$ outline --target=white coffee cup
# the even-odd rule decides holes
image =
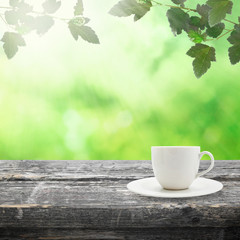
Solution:
[[[206,151],[200,152],[200,146],[152,146],[151,149],[151,153],[152,165],[155,177],[161,186],[166,189],[179,190],[188,188],[196,178],[205,174],[213,168],[214,164],[214,158],[211,153]],[[206,154],[211,158],[211,162],[210,167],[206,170],[199,173],[198,172],[201,157]]]

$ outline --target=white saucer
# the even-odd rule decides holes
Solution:
[[[167,190],[162,188],[157,181],[155,177],[149,177],[151,178],[146,178],[133,181],[128,184],[127,187],[132,192],[146,196],[156,197],[167,198],[179,198],[192,197],[206,195],[214,193],[221,190],[223,187],[222,183],[219,182],[215,180],[203,178],[201,177],[197,178],[188,189],[182,190]]]

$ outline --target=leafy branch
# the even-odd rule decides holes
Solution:
[[[176,8],[183,9],[188,11],[197,12],[197,10],[195,9],[184,7],[184,4],[182,4],[186,1],[179,1],[177,0],[172,2],[175,2],[177,4],[181,4],[180,6],[165,4],[158,2],[154,0],[152,0],[150,1],[158,5],[172,8]],[[142,1],[145,2],[147,1]]]
[[[211,62],[215,62],[216,60],[214,47],[202,43],[204,42],[210,42],[214,40],[218,40],[229,34],[231,34],[228,40],[232,45],[229,49],[229,58],[231,63],[236,65],[240,60],[240,16],[237,23],[226,18],[227,15],[231,15],[233,6],[233,2],[230,0],[207,0],[205,4],[197,4],[196,9],[186,7],[184,3],[188,0],[172,0],[170,1],[176,5],[161,3],[155,0],[122,0],[110,9],[109,14],[120,17],[126,17],[134,14],[134,21],[136,21],[143,17],[153,6],[163,6],[169,8],[166,13],[172,32],[176,36],[186,32],[189,38],[195,45],[188,50],[187,55],[193,58],[193,69],[197,78],[199,78],[206,73],[211,66]],[[228,29],[223,22],[234,25],[234,28]],[[224,34],[223,31],[227,31]]]
[[[197,79],[206,73],[211,66],[212,62],[216,61],[216,51],[213,46],[206,45],[213,41],[221,39],[229,34],[227,40],[231,45],[228,50],[228,55],[231,63],[234,64],[240,62],[240,16],[237,22],[228,19],[227,16],[232,15],[233,3],[231,0],[206,0],[205,4],[197,4],[195,9],[185,6],[187,0],[170,0],[172,4],[161,3],[156,0],[121,0],[110,9],[109,13],[114,16],[123,17],[134,16],[134,21],[138,21],[150,11],[152,7],[159,6],[168,7],[166,14],[171,30],[175,36],[186,33],[190,41],[196,44],[187,51],[187,55],[193,58],[193,69]],[[76,4],[73,8],[73,15],[69,18],[64,18],[53,15],[61,8],[61,0],[43,0],[42,7],[42,12],[35,11],[31,5],[22,0],[9,0],[9,6],[0,6],[5,12],[0,13],[0,18],[6,25],[8,29],[3,35],[2,39],[4,51],[9,59],[15,55],[20,47],[26,46],[24,35],[35,31],[37,34],[42,35],[49,31],[53,26],[56,20],[60,20],[64,22],[68,28],[73,38],[77,40],[80,38],[91,43],[99,44],[98,37],[92,28],[88,25],[90,19],[84,16],[84,8],[82,0],[76,0]],[[231,24],[231,27],[226,26],[225,24]]]
[[[210,41],[217,40],[223,37],[233,31],[235,29],[226,29],[226,32],[215,39],[206,39],[206,41]]]
[[[84,40],[95,44],[99,44],[99,40],[96,34],[93,29],[86,25],[91,20],[83,16],[84,10],[83,4],[82,0],[77,0],[76,4],[73,9],[73,16],[70,18],[66,18],[58,17],[53,15],[60,9],[61,5],[61,0],[46,0],[42,3],[42,7],[43,11],[41,12],[34,11],[33,6],[27,3],[23,0],[9,0],[9,6],[0,6],[0,9],[4,9],[6,11],[0,15],[1,20],[5,23],[10,30],[5,32],[1,40],[3,43],[3,48],[5,53],[9,59],[13,57],[18,52],[19,47],[26,46],[26,43],[24,39],[24,35],[34,31],[40,36],[44,34],[50,30],[54,24],[56,20],[60,20],[66,23],[72,36],[77,41],[79,36]]]

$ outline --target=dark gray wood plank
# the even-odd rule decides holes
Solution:
[[[240,234],[240,161],[216,161],[215,168],[205,176],[221,181],[224,185],[223,190],[211,195],[193,198],[175,199],[165,199],[145,197],[129,192],[126,187],[127,183],[132,180],[152,176],[151,161],[30,161],[26,160],[18,161],[1,160],[0,167],[0,239],[109,239],[212,239],[238,239]],[[210,162],[202,160],[201,169],[205,169]]]
[[[5,160],[0,160],[0,181],[8,180],[9,181],[17,181],[21,180],[28,181],[53,181],[57,180],[61,181],[76,180],[80,181],[86,179],[97,181],[103,179],[115,180],[124,179],[130,180],[153,176],[153,173],[151,165],[151,161],[147,160],[143,161],[135,160],[115,160],[75,161],[71,160],[67,161],[60,160],[42,161],[20,160],[13,161]],[[205,175],[205,177],[223,181],[231,180],[240,181],[240,160],[236,160],[232,161],[228,160],[227,161],[219,160],[215,162],[215,166],[212,171]],[[206,169],[210,161],[201,161],[201,165],[200,169]]]
[[[193,227],[189,228],[156,228],[136,229],[132,228],[118,229],[79,229],[71,228],[67,229],[57,228],[52,229],[46,228],[0,228],[0,240],[4,240],[8,239],[15,240],[52,240],[82,240],[80,239],[89,240],[104,240],[108,239],[115,240],[151,240],[155,239],[162,240],[171,240],[175,239],[188,240],[211,240],[215,239],[220,240],[236,240],[240,239],[240,228],[198,228]]]
[[[223,183],[224,187],[222,191],[211,195],[194,198],[178,199],[164,199],[141,196],[128,191],[126,187],[128,181],[124,180],[117,181],[69,181],[33,182],[29,181],[19,182],[0,182],[0,189],[1,194],[0,201],[0,227],[16,227],[20,224],[23,227],[32,227],[36,226],[49,227],[69,227],[92,228],[103,228],[107,227],[111,228],[142,227],[188,227],[192,226],[199,227],[225,227],[240,226],[240,187],[239,182],[228,181]]]

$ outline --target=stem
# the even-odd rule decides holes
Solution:
[[[1,9],[14,9],[12,7],[0,6]]]
[[[0,17],[4,23],[8,25],[8,24],[3,17],[1,13],[0,16]]]
[[[67,18],[63,18],[51,15],[47,14],[46,14],[43,12],[31,11],[31,13],[36,14],[42,15],[46,15],[51,17],[55,19],[66,21],[69,21],[71,19]]]
[[[227,19],[223,19],[223,20],[233,24],[236,25],[238,24],[232,21]]]
[[[151,2],[153,2],[157,4],[157,5],[173,8],[183,9],[188,11],[197,12],[197,10],[195,9],[185,7],[177,6],[166,4],[161,3],[156,1],[157,0],[151,0]],[[71,19],[56,17],[58,16],[47,15],[55,19],[57,19],[65,21],[69,21]],[[13,7],[5,6],[0,6],[0,9],[14,9]],[[225,21],[231,23],[235,25],[236,25],[238,24],[232,21],[227,19],[222,19]],[[33,11],[30,13],[45,15],[45,14],[46,13]]]
[[[169,7],[173,8],[177,8],[186,10],[194,12],[197,12],[197,10],[195,9],[185,7],[177,6],[176,6],[165,4],[160,3],[154,0],[151,0],[151,2],[153,2],[157,4],[157,5]],[[225,21],[231,23],[235,25],[236,25],[238,24],[232,21],[227,19],[222,19]]]
[[[221,38],[234,30],[235,29],[230,29],[232,30],[229,30],[225,33],[216,38],[216,40],[220,39]]]
[[[228,34],[234,30],[235,29],[229,29],[231,30],[226,30],[228,31],[218,37],[214,39],[208,39],[205,41],[212,41],[217,40]]]
[[[151,0],[151,2],[153,2],[157,4],[157,5],[169,7],[173,8],[177,8],[186,10],[196,12],[198,11],[195,9],[188,8],[184,7],[171,5],[165,4],[160,3],[154,0]]]
[[[47,15],[55,19],[66,21],[69,21],[71,19],[67,18],[63,18],[55,16],[49,15],[50,14],[46,14],[43,12],[31,11],[30,13],[42,15]],[[1,6],[0,5],[0,9],[9,9],[14,10],[14,8],[13,7]]]

